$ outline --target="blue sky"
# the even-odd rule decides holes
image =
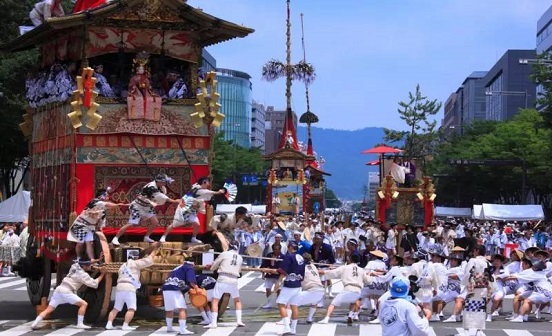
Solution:
[[[319,127],[351,130],[374,126],[401,129],[406,127],[397,114],[398,101],[405,100],[418,83],[426,96],[444,102],[472,71],[490,69],[507,49],[530,49],[536,47],[536,22],[552,4],[551,0],[292,0],[292,58],[295,63],[302,59],[300,13],[304,13],[307,60],[315,66],[318,78],[311,86],[311,110],[320,117]],[[217,60],[217,66],[248,72],[252,77],[254,99],[266,105],[273,105],[277,109],[285,108],[284,79],[269,83],[260,79],[262,65],[272,58],[285,61],[285,27],[286,7],[285,0],[188,0],[189,4],[217,17],[250,27],[256,30],[251,36],[210,47],[209,51]],[[304,87],[299,83],[293,83],[293,108],[299,115],[306,110]]]

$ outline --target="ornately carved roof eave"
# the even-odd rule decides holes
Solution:
[[[201,47],[204,47],[233,39],[238,37],[242,38],[254,32],[254,30],[228,21],[223,20],[206,13],[199,9],[194,8],[186,3],[179,0],[116,0],[105,5],[89,10],[60,17],[50,18],[46,22],[23,35],[1,46],[0,51],[7,52],[16,52],[26,50],[34,47],[50,40],[61,33],[65,30],[74,30],[80,27],[83,28],[87,25],[92,25],[96,22],[107,18],[111,15],[145,2],[159,1],[162,6],[166,6],[176,11],[183,24],[189,23],[201,27],[199,34]],[[167,23],[174,27],[174,30],[178,30],[178,24]],[[130,26],[129,22],[121,21],[121,26],[127,25]],[[143,26],[145,22],[137,22]],[[155,21],[150,21],[155,27]],[[159,20],[158,23],[163,23],[163,20]]]

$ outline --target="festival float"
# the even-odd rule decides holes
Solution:
[[[392,223],[398,224],[400,228],[406,226],[419,227],[425,230],[432,224],[434,215],[435,188],[431,179],[423,174],[422,170],[415,167],[421,165],[424,161],[411,159],[407,160],[399,156],[402,150],[386,146],[379,146],[363,151],[362,154],[379,154],[379,159],[370,162],[366,165],[379,166],[380,184],[376,192],[376,217],[379,222],[385,225]]]
[[[69,226],[99,189],[109,189],[111,202],[129,204],[146,183],[152,181],[157,174],[163,173],[175,180],[167,188],[169,198],[177,199],[186,193],[197,179],[210,174],[213,157],[213,134],[225,116],[219,112],[215,73],[205,73],[200,69],[202,48],[250,34],[253,30],[212,16],[179,0],[115,0],[68,15],[51,18],[18,38],[2,46],[4,52],[15,52],[37,48],[40,56],[36,69],[29,70],[26,93],[29,105],[20,128],[28,138],[31,157],[31,184],[32,206],[29,212],[29,228],[30,234],[27,257],[23,264],[30,301],[39,310],[45,308],[50,290],[52,273],[56,273],[58,282],[63,278],[74,259],[73,247],[66,239]],[[105,236],[113,236],[129,219],[129,206],[108,210],[106,227],[96,233],[94,247],[96,256],[102,255],[106,264],[126,261],[129,248],[112,248]],[[89,303],[86,320],[92,322],[105,315],[109,306],[114,279],[110,272],[97,290],[84,290],[79,293]],[[165,270],[182,262],[183,236],[191,232],[189,228],[176,228],[169,239],[176,242],[163,244],[175,249],[163,249],[156,258],[156,265],[166,265]],[[151,296],[168,274],[158,267],[142,273],[143,290]],[[176,205],[172,203],[155,207],[161,225],[153,232],[159,236],[172,221]],[[146,229],[137,227],[127,230],[126,242],[140,241]],[[201,219],[201,232],[205,232],[207,222],[212,214],[211,207]],[[136,242],[133,248],[144,249],[148,243]]]
[[[314,152],[311,131],[311,124],[318,122],[318,117],[310,111],[309,92],[308,88],[315,78],[315,71],[312,65],[306,62],[306,57],[303,30],[302,42],[304,59],[296,64],[291,63],[291,35],[290,0],[287,0],[286,43],[286,63],[271,59],[264,67],[262,75],[264,80],[273,81],[284,76],[286,80],[286,112],[278,149],[274,152],[265,156],[265,160],[272,162],[267,181],[267,210],[275,214],[298,214],[302,212],[306,214],[323,213],[325,206],[325,177],[331,175],[321,169],[322,160],[317,157]],[[301,115],[299,122],[307,124],[308,140],[306,148],[298,141],[291,104],[291,88],[293,79],[305,83],[307,111]],[[301,14],[301,23],[303,29],[303,13]]]

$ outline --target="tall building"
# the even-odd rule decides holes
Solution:
[[[376,198],[376,193],[379,186],[380,179],[379,178],[379,173],[377,172],[369,172],[368,175],[368,199],[371,200],[375,200]]]
[[[270,154],[278,149],[282,131],[283,130],[286,112],[285,110],[279,111],[275,111],[273,106],[266,106],[265,137],[265,153]],[[293,111],[293,122],[295,126],[295,129],[297,129],[297,115]]]
[[[537,23],[537,44],[536,46],[537,50],[537,54],[540,54],[549,50],[552,46],[552,5],[540,18]]]
[[[458,96],[456,92],[450,94],[450,95],[446,101],[444,107],[444,118],[441,126],[445,135],[449,135],[453,133],[457,124],[456,111],[456,103]]]
[[[265,133],[266,111],[265,106],[253,100],[252,106],[251,127],[251,147],[259,147],[264,154],[265,150]]]
[[[487,99],[486,104],[486,119],[500,121],[508,120],[514,117],[518,112],[520,108],[531,108],[535,106],[535,98],[536,86],[530,77],[531,69],[525,65],[520,63],[520,59],[536,59],[536,49],[530,50],[507,50],[503,56],[498,60],[484,78]]]
[[[202,62],[201,67],[204,72],[207,72],[216,71],[216,60],[206,49],[202,49]]]
[[[453,133],[462,134],[465,127],[471,125],[474,120],[482,120],[486,119],[486,106],[485,83],[484,78],[487,73],[486,71],[474,71],[466,78],[456,92],[452,93],[447,100],[445,104],[445,117],[442,126],[446,135]]]
[[[252,111],[252,84],[250,80],[251,76],[244,72],[228,69],[216,68],[218,84],[216,89],[220,95],[221,112],[226,116],[219,130],[224,132],[224,136],[225,140],[229,140],[244,148],[249,148],[251,144],[250,138]]]
[[[552,45],[552,5],[540,18],[537,23],[536,46],[537,54],[541,54],[548,51],[551,51]],[[537,99],[541,97],[545,93],[544,89],[541,84],[536,87],[536,95]],[[541,110],[545,107],[537,104],[537,109]]]

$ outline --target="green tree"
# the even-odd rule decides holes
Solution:
[[[532,65],[532,78],[537,84],[541,85],[544,90],[540,90],[537,94],[537,105],[542,106],[541,111],[543,116],[543,120],[540,126],[550,129],[552,128],[552,51],[548,51],[537,56],[539,61]]]
[[[454,136],[438,146],[434,160],[429,163],[427,169],[428,173],[437,177],[436,182],[439,203],[457,206],[465,206],[470,207],[474,204],[500,202],[511,204],[520,203],[523,199],[521,191],[522,168],[508,166],[502,167],[450,165],[449,161],[455,159],[521,160],[526,161],[527,171],[527,190],[533,197],[537,204],[549,204],[552,185],[547,177],[550,173],[549,160],[551,149],[549,139],[552,131],[546,129],[535,132],[535,125],[543,122],[543,116],[533,109],[522,109],[512,120],[504,122],[480,121],[466,128],[463,136]]]
[[[437,121],[430,118],[437,114],[441,108],[442,104],[436,100],[430,100],[422,94],[419,84],[417,85],[414,93],[410,92],[408,102],[399,102],[398,112],[402,120],[404,120],[409,129],[408,131],[400,131],[388,129],[384,129],[384,140],[388,142],[402,144],[404,151],[404,155],[406,159],[423,157],[432,153],[439,139],[439,132],[436,128]]]
[[[331,189],[327,188],[325,190],[325,198],[326,208],[337,208],[341,207],[342,203]]]

